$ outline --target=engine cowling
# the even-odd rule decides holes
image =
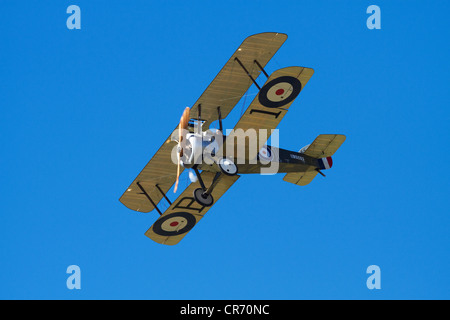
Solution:
[[[205,161],[204,157],[210,157],[215,151],[219,149],[217,141],[208,136],[192,133],[186,135],[186,144],[183,150],[183,155],[180,160],[182,166],[186,168],[191,168],[195,164],[201,164]]]

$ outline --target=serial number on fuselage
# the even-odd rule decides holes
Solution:
[[[290,157],[293,159],[299,160],[303,162],[305,162],[304,158],[301,156],[294,154],[290,154]]]

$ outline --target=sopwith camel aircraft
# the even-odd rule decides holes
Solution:
[[[332,167],[332,156],[345,140],[345,136],[340,134],[321,134],[311,144],[304,147],[297,152],[266,145],[266,141],[287,113],[291,105],[315,72],[310,68],[293,66],[277,70],[269,76],[264,68],[269,61],[286,40],[288,35],[281,33],[259,33],[246,38],[193,106],[184,110],[179,124],[172,132],[149,162],[122,195],[120,201],[131,210],[142,212],[158,211],[160,216],[144,234],[160,244],[175,245],[199,222],[212,206],[243,174],[260,173],[276,167],[276,173],[285,173],[284,181],[303,186],[309,184],[317,174]],[[248,90],[253,83],[258,89],[258,93],[238,122],[230,133],[224,134],[222,122]],[[191,183],[178,197],[174,202],[170,201],[166,193],[173,187],[177,192],[179,176],[185,168],[190,170]],[[157,206],[163,198],[171,205],[163,214]],[[262,72],[268,79],[261,88],[256,80]],[[217,121],[220,128],[210,128],[211,124]]]

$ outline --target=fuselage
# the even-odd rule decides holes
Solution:
[[[238,145],[230,147],[227,143],[227,136],[223,136],[222,143],[213,135],[191,133],[186,136],[187,140],[183,150],[182,165],[186,168],[192,168],[195,164],[198,169],[213,172],[221,172],[217,162],[222,158],[229,159],[235,163],[238,168],[239,174],[276,173],[303,172],[315,170],[322,170],[331,168],[332,163],[331,157],[319,159],[311,157],[301,152],[297,152],[266,145],[262,146],[258,151],[250,152],[249,149],[252,145]],[[249,155],[257,153],[255,157]],[[240,154],[239,149],[243,150]]]

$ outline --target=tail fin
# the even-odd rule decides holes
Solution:
[[[347,138],[343,135],[335,134],[322,134],[317,137],[312,144],[302,148],[299,152],[304,153],[304,154],[318,159],[318,167],[305,172],[295,172],[289,173],[284,176],[283,180],[292,183],[303,186],[309,184],[315,177],[318,173],[317,169],[319,170],[330,169],[333,163],[331,157]]]

